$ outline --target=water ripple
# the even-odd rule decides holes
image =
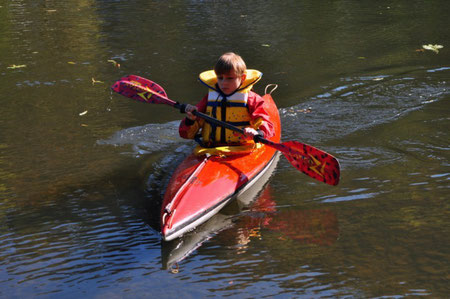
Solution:
[[[109,138],[104,140],[98,140],[96,144],[104,145],[123,146],[127,145],[132,147],[132,151],[123,152],[123,154],[137,156],[163,150],[172,145],[185,141],[178,136],[179,120],[161,124],[148,124],[143,126],[128,128],[117,132]]]
[[[430,80],[417,79],[415,75],[420,76],[421,70],[413,74],[415,76],[393,75],[386,75],[351,77],[341,79],[345,84],[334,87],[324,86],[325,92],[313,97],[298,105],[280,109],[280,114],[283,125],[283,139],[303,139],[308,143],[316,143],[338,138],[363,130],[386,123],[392,122],[435,101],[444,100],[450,91],[447,83]]]

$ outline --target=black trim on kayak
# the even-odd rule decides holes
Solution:
[[[198,217],[192,218],[185,222],[182,226],[178,226],[178,228],[165,236],[165,238],[167,238],[177,232],[188,226],[211,211],[215,209],[219,206],[229,201],[251,182],[253,182],[259,175],[267,170],[271,165],[275,159],[277,155],[277,152],[275,152],[271,159],[266,164],[263,169],[262,169],[250,180],[238,188],[236,189],[234,193],[228,196],[221,201],[215,205],[209,208],[200,214],[199,213]],[[204,221],[205,222],[208,220]]]

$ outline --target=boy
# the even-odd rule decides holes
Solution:
[[[191,105],[187,105],[185,110],[187,114],[186,118],[182,120],[179,129],[181,138],[194,139],[201,128],[203,143],[204,147],[211,147],[227,145],[243,145],[251,143],[255,136],[259,135],[265,138],[273,136],[273,126],[269,119],[268,115],[263,106],[264,100],[257,94],[251,90],[253,85],[260,79],[262,74],[258,71],[254,70],[247,70],[245,63],[240,56],[231,52],[222,55],[217,62],[213,71],[203,72],[200,76],[199,80],[209,88],[208,94],[195,106]],[[241,128],[244,130],[244,135],[239,134],[224,128],[210,124],[192,114],[194,110],[208,114],[208,115]]]

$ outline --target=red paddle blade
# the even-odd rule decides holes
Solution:
[[[120,79],[111,87],[113,91],[122,95],[129,98],[143,102],[155,104],[167,104],[173,106],[175,102],[167,98],[167,94],[161,86],[154,82],[150,80],[137,76],[133,75],[129,75]]]
[[[339,161],[331,155],[323,151],[309,145],[294,141],[289,141],[281,144],[284,148],[282,152],[292,165],[310,177],[331,185],[336,185],[339,183],[340,171]]]

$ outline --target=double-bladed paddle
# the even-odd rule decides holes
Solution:
[[[309,145],[295,141],[289,141],[281,143],[277,143],[266,139],[260,136],[256,136],[254,141],[260,142],[277,150],[283,153],[283,154],[294,167],[311,177],[322,182],[332,185],[338,185],[340,174],[340,169],[338,160],[330,154]],[[166,93],[162,87],[153,81],[134,75],[130,75],[120,79],[112,86],[112,90],[126,97],[134,99],[142,102],[156,104],[165,104],[178,109],[182,112],[184,112],[186,105],[174,101],[168,98]],[[194,111],[193,114],[198,117],[202,118],[209,123],[217,125],[239,133],[244,134],[243,130],[228,123],[216,119],[198,111]]]

